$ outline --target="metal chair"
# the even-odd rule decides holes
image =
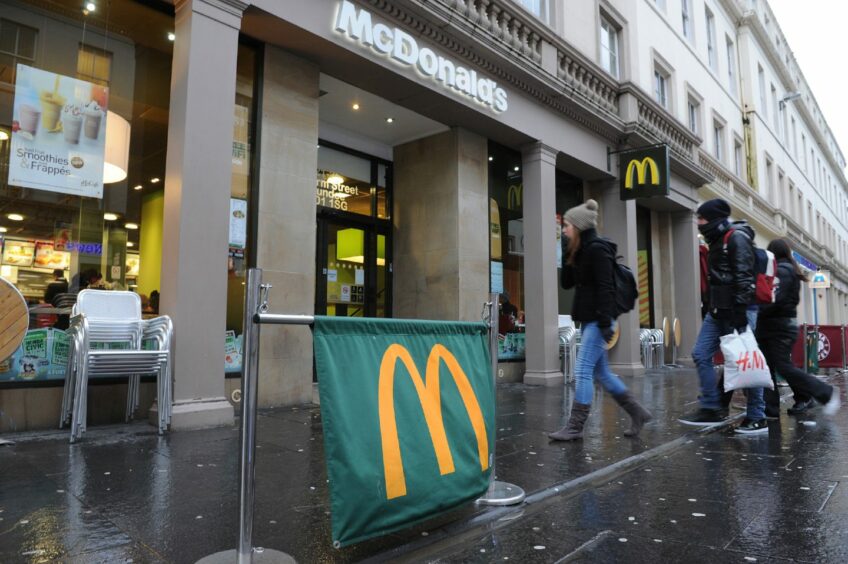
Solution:
[[[160,435],[171,422],[172,404],[171,354],[173,331],[171,320],[165,315],[147,321],[141,318],[141,304],[139,296],[131,292],[84,290],[79,295],[69,329],[69,362],[67,367],[60,428],[70,420],[71,426],[71,443],[79,438],[86,428],[88,378],[100,376],[128,376],[126,420],[130,419],[139,405],[140,375],[153,374],[157,375],[157,397]]]

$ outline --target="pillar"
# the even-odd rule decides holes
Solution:
[[[677,350],[677,364],[693,365],[692,352],[701,324],[700,306],[701,302],[700,287],[700,262],[698,246],[697,228],[694,214],[689,210],[671,214],[672,245],[674,269],[675,301],[673,316],[679,319],[681,331],[681,343]]]
[[[242,12],[247,5],[237,0],[177,0],[176,6],[175,31],[166,162],[163,232],[161,312],[171,316],[175,327],[173,428],[181,429],[233,424],[233,409],[225,397],[223,348],[226,316],[228,227],[237,51]]]
[[[638,259],[637,250],[637,217],[635,200],[621,200],[618,179],[590,183],[587,187],[587,198],[594,198],[599,203],[599,233],[617,244],[617,254],[622,257],[622,262],[637,272]],[[645,370],[641,362],[639,314],[638,309],[618,317],[620,333],[617,343],[609,352],[609,361],[612,371],[621,375],[643,375]]]
[[[562,384],[563,376],[560,370],[558,344],[558,300],[556,218],[555,176],[556,170],[556,151],[540,142],[526,145],[523,150],[524,242],[524,269],[526,329],[526,365],[524,379],[525,384],[552,386]]]

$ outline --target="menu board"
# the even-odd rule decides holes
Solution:
[[[61,269],[67,269],[70,265],[70,253],[62,251],[55,250],[53,242],[38,241],[35,246],[35,255],[34,266],[38,268]]]
[[[6,265],[28,267],[32,266],[35,253],[35,243],[31,241],[19,241],[6,239],[4,243],[2,259],[2,263]]]

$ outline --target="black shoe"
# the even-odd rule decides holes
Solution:
[[[745,418],[740,426],[735,429],[735,432],[741,434],[759,434],[768,432],[768,424],[766,419],[753,420]]]
[[[816,403],[814,399],[811,398],[806,400],[800,401],[796,401],[792,408],[788,408],[787,413],[791,415],[796,415],[804,413],[815,407]]]
[[[694,426],[708,426],[717,424],[723,422],[727,416],[727,411],[722,409],[716,409],[700,408],[679,418],[678,421],[683,424]]]

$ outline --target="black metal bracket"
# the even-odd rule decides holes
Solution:
[[[650,145],[625,149],[616,150],[612,151],[608,145],[607,148],[607,168],[608,172],[611,172],[611,156],[615,154],[619,154],[625,152],[643,149],[649,149],[669,145],[664,142]]]

